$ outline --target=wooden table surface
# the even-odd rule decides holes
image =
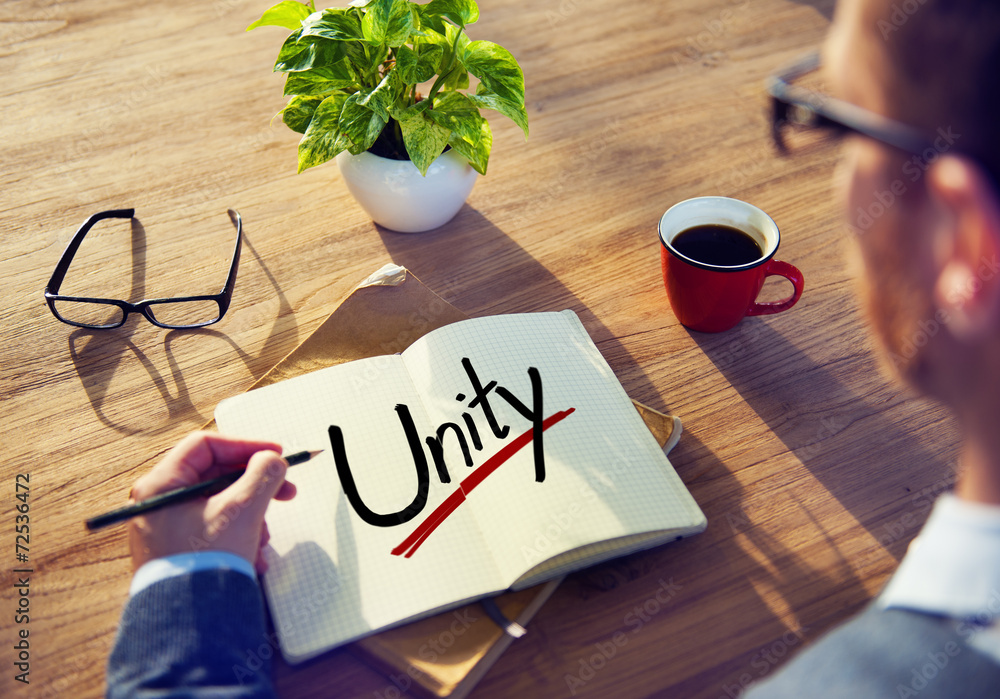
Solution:
[[[882,585],[927,514],[931,496],[952,484],[957,432],[944,412],[885,379],[859,311],[832,182],[835,154],[782,161],[767,140],[763,79],[775,68],[822,41],[834,4],[826,0],[481,0],[481,19],[469,33],[504,45],[519,59],[526,77],[531,139],[497,116],[491,166],[455,220],[435,232],[407,236],[378,229],[352,200],[334,163],[295,175],[296,134],[270,119],[283,105],[280,77],[269,72],[283,35],[279,28],[243,31],[270,3],[261,1],[9,0],[0,5],[0,142],[2,146],[0,268],[4,292],[0,391],[3,449],[0,507],[0,695],[92,697],[103,693],[105,666],[131,573],[124,527],[86,534],[83,519],[124,502],[131,484],[183,435],[209,421],[217,401],[243,391],[309,334],[364,277],[388,261],[403,265],[469,315],[575,309],[632,397],[683,419],[685,432],[671,459],[710,520],[700,536],[572,575],[478,686],[476,697],[736,697],[748,682],[773,672],[795,649],[860,608]],[[690,333],[677,323],[667,304],[660,275],[656,223],[663,210],[684,198],[712,194],[742,198],[770,212],[784,233],[779,255],[805,273],[806,293],[795,309],[715,335]],[[41,293],[71,234],[92,212],[135,206],[139,224],[108,223],[84,245],[67,281],[76,292],[135,299],[218,290],[234,238],[225,208],[238,208],[245,220],[245,245],[232,307],[222,323],[200,332],[164,331],[137,317],[115,331],[80,331],[53,319]],[[282,696],[398,697],[393,684],[342,650],[301,668],[278,668]],[[16,567],[30,567],[30,687],[14,682]],[[30,550],[27,564],[15,560],[16,474],[30,474]],[[675,592],[666,604],[653,603],[664,582]],[[772,299],[785,294],[785,281],[764,287]]]

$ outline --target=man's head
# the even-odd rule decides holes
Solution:
[[[823,55],[835,96],[924,131],[934,146],[920,155],[908,154],[859,135],[848,138],[844,174],[845,209],[857,236],[864,267],[863,284],[868,312],[893,365],[906,380],[953,407],[965,419],[982,410],[989,397],[984,388],[1000,396],[1000,139],[1000,97],[996,88],[1000,71],[1000,4],[992,0],[850,0],[840,3]]]

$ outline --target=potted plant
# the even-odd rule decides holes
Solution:
[[[480,109],[491,109],[513,120],[528,137],[528,116],[524,105],[524,76],[515,58],[504,48],[490,41],[470,41],[465,28],[479,19],[475,0],[432,0],[425,5],[403,0],[353,0],[347,7],[316,10],[312,0],[307,4],[286,0],[265,11],[247,30],[268,25],[292,30],[280,48],[274,70],[286,74],[284,94],[291,99],[279,113],[286,126],[303,135],[298,146],[298,172],[336,158],[350,191],[375,222],[394,230],[409,232],[432,229],[450,220],[462,206],[478,174],[486,174],[493,134]],[[470,89],[470,74],[477,80],[474,91]]]

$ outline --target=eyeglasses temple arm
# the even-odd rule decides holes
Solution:
[[[108,218],[134,218],[135,208],[112,210],[97,213],[88,218],[76,232],[64,251],[45,289],[45,294],[57,294],[66,273],[73,258],[84,238],[91,228],[99,222]]]
[[[234,209],[228,209],[227,212],[237,231],[237,239],[232,261],[226,283],[222,291],[222,306],[221,311],[224,314],[228,307],[234,287],[241,255],[242,239],[242,219],[240,214]]]

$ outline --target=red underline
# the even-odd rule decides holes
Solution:
[[[459,488],[450,495],[399,545],[390,551],[392,555],[402,555],[409,558],[438,526],[444,522],[447,517],[453,513],[471,491],[521,449],[533,440],[534,428],[530,428],[507,444],[459,483]],[[567,410],[558,412],[545,419],[542,424],[543,431],[560,421],[575,411],[575,407]]]

